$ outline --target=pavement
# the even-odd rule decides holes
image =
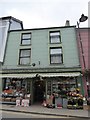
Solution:
[[[12,105],[0,104],[0,110],[8,111],[19,112],[27,113],[34,114],[50,115],[60,116],[73,117],[87,118],[90,119],[90,111],[81,109],[72,109],[58,108],[48,108],[41,105],[33,105],[26,107]]]

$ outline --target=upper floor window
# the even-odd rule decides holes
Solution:
[[[30,49],[20,49],[19,62],[20,65],[26,65],[30,64],[31,51]]]
[[[31,43],[31,33],[22,33],[21,40],[21,44],[24,45],[30,45]]]
[[[54,64],[63,63],[63,59],[62,48],[50,48],[50,64]]]
[[[60,31],[54,31],[50,32],[50,43],[60,43],[61,41]]]

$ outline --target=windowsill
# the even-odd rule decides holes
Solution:
[[[64,65],[64,63],[50,63],[50,66],[53,66]]]
[[[20,44],[20,46],[31,46],[31,44]]]
[[[59,43],[48,43],[51,44],[62,44],[62,42],[57,42]]]
[[[17,65],[18,67],[27,66],[32,66],[30,64],[24,65],[25,64],[21,64]]]

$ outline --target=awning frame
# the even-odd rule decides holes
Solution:
[[[79,72],[68,72],[64,73],[37,73],[23,74],[2,74],[1,73],[0,78],[33,78],[37,77],[38,74],[38,77],[44,77],[42,78],[46,77],[50,77],[48,78],[53,77],[76,77],[81,76],[81,73]]]

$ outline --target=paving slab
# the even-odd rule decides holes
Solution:
[[[0,105],[0,109],[2,110],[11,111],[28,113],[37,114],[41,114],[52,115],[63,116],[78,117],[86,118],[90,118],[90,111],[81,109],[71,109],[57,108],[48,108],[41,105],[33,105],[26,107],[11,105]]]

